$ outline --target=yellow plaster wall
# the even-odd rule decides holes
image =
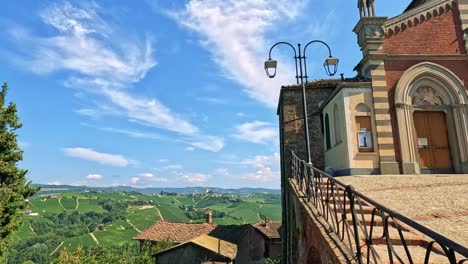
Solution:
[[[327,113],[329,116],[330,126],[330,130],[331,148],[327,150],[326,147],[326,138],[324,135],[324,142],[323,142],[325,150],[325,162],[326,166],[337,170],[349,168],[349,161],[347,145],[348,145],[346,133],[345,113],[345,109],[342,91],[334,96],[334,97],[327,105],[323,110],[323,121]],[[340,134],[341,142],[336,142],[335,132],[334,118],[335,120],[334,112],[334,108],[336,104],[338,107],[337,117],[340,122]]]
[[[375,115],[373,106],[374,106],[372,94],[372,90],[369,88],[362,88],[358,89],[345,89],[344,94],[345,102],[345,106],[348,113],[346,120],[347,134],[349,144],[348,151],[350,154],[350,168],[379,168],[379,161],[377,140],[376,140]],[[374,152],[370,153],[359,153],[358,148],[356,124],[355,120],[357,116],[370,116],[371,118],[373,134],[373,140]],[[370,112],[357,112],[355,107],[362,103],[364,103],[370,110]]]

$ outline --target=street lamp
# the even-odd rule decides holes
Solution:
[[[269,58],[264,64],[265,69],[266,73],[269,78],[274,78],[276,75],[277,65],[278,65],[277,61],[271,58],[271,52],[277,45],[284,44],[289,46],[293,49],[294,53],[296,75],[296,79],[297,83],[302,85],[302,98],[304,118],[304,130],[306,147],[307,161],[311,165],[310,143],[309,136],[307,107],[305,87],[305,84],[308,80],[306,58],[306,51],[308,46],[313,43],[319,43],[324,45],[328,48],[329,56],[325,61],[323,65],[328,76],[332,76],[336,74],[338,67],[339,60],[332,56],[330,48],[328,44],[320,40],[313,40],[306,44],[303,50],[301,50],[301,44],[297,44],[297,54],[295,47],[291,44],[287,42],[278,42],[272,46],[269,52]]]

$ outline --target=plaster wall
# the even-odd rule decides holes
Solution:
[[[350,167],[348,151],[348,140],[346,128],[347,124],[345,112],[347,111],[344,104],[343,92],[341,90],[326,106],[323,110],[323,119],[324,121],[327,114],[329,118],[329,128],[330,132],[331,148],[327,149],[325,153],[325,163],[326,167],[332,168],[338,170],[346,169]],[[324,136],[323,146],[324,144],[324,149],[326,149],[326,140]],[[340,125],[334,125],[336,121]],[[338,126],[338,131],[335,130]],[[335,106],[337,110],[335,113]]]
[[[360,88],[358,89],[346,89],[344,92],[345,103],[348,114],[346,119],[347,131],[347,139],[349,143],[349,147],[348,151],[350,154],[350,168],[367,169],[371,172],[379,168],[378,146],[376,140],[377,136],[376,134],[375,115],[373,106],[374,104],[372,94],[372,90],[369,88]],[[356,123],[355,121],[357,116],[368,116],[371,118],[373,147],[374,151],[373,152],[361,153],[359,151],[357,133]],[[357,109],[359,104],[364,104],[369,110],[369,112],[358,111]]]
[[[216,254],[215,253],[193,244],[187,244],[187,245],[157,256],[157,264],[175,264],[200,263],[207,260],[216,261],[225,261],[222,263],[233,263],[231,262],[227,262],[227,259]]]

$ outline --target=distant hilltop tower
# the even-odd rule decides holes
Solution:
[[[208,192],[209,194],[209,189],[207,188],[206,187],[204,191],[206,195]]]
[[[375,11],[375,7],[374,0],[358,0],[358,7],[360,11],[360,16],[363,17],[374,17],[376,16]]]

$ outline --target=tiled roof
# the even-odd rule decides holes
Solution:
[[[280,238],[280,235],[282,223],[281,221],[269,221],[267,226],[265,226],[265,222],[260,222],[254,225],[254,227],[267,237],[270,238]]]
[[[134,239],[137,240],[146,240],[159,241],[168,240],[178,244],[191,240],[201,235],[209,233],[217,227],[213,224],[203,223],[177,223],[164,221],[160,221],[155,224],[147,229],[138,234]]]
[[[404,12],[406,12],[417,7],[429,2],[430,2],[434,0],[413,0],[405,10]]]
[[[251,225],[247,224],[245,225],[219,225],[215,228],[209,233],[208,233],[210,236],[218,238],[235,244],[238,244],[246,231],[250,228],[251,228]]]
[[[333,79],[320,79],[306,82],[305,84],[306,88],[310,88],[329,87],[334,87],[338,84],[344,82],[365,82],[370,80],[360,77],[354,77],[352,78],[344,78],[344,80],[335,78]],[[302,86],[299,84],[292,84],[290,85],[285,85],[281,87],[283,88],[297,88]]]
[[[137,240],[146,240],[157,241],[168,240],[178,244],[186,242],[204,234],[236,244],[240,241],[245,232],[251,225],[219,225],[204,223],[181,223],[162,221],[160,221],[137,235],[134,239]]]
[[[237,245],[228,242],[208,235],[201,235],[191,240],[175,246],[168,249],[160,252],[156,254],[156,256],[165,254],[176,249],[186,246],[190,244],[194,244],[213,252],[221,256],[234,260],[237,254]]]

